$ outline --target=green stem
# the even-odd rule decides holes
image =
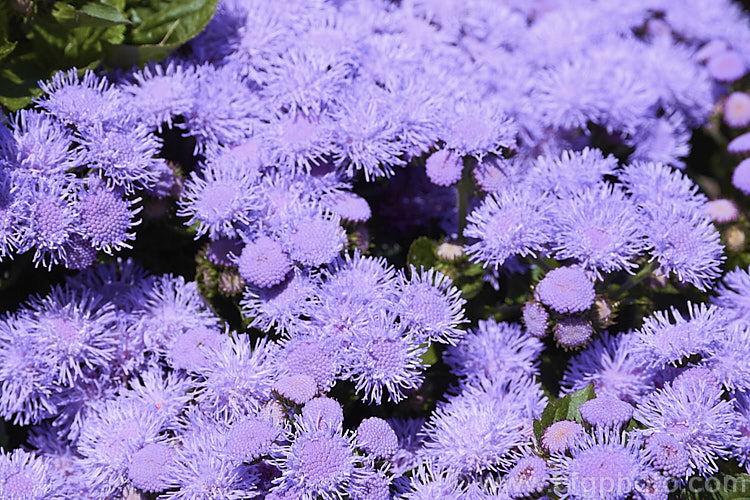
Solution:
[[[458,243],[465,243],[464,232],[467,223],[468,209],[472,197],[474,185],[473,170],[476,161],[473,157],[464,158],[462,176],[459,182],[457,190],[458,231]]]
[[[637,274],[628,277],[627,281],[616,291],[616,296],[611,299],[615,300],[620,300],[633,288],[652,275],[655,267],[653,262],[648,262],[639,270]]]

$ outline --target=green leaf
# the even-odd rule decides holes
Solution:
[[[480,264],[472,263],[464,270],[462,274],[467,277],[483,277],[485,273],[484,267]]]
[[[108,27],[129,24],[132,22],[121,11],[112,6],[97,2],[91,2],[84,4],[79,10],[67,3],[61,2],[56,2],[53,8],[52,17],[61,25],[68,29],[80,27]]]
[[[436,251],[436,245],[428,238],[424,237],[420,237],[412,242],[407,255],[407,264],[415,266],[418,270],[421,266],[427,269],[434,267],[438,259]]]
[[[421,359],[425,366],[429,366],[434,365],[438,360],[438,356],[434,346],[435,345],[431,343],[426,351],[421,355]]]
[[[24,53],[16,51],[0,67],[0,103],[10,111],[15,111],[29,104],[34,96],[41,95],[41,91],[36,84],[38,80],[47,78],[49,75],[38,62],[35,53],[31,51]]]
[[[480,280],[474,280],[460,285],[461,294],[464,299],[470,300],[478,296],[482,289],[484,284],[483,280],[479,279]]]
[[[11,12],[7,1],[2,1],[4,2],[0,2],[0,34],[5,35],[2,37],[7,39],[9,32]]]
[[[735,475],[727,475],[720,477],[721,481],[721,487],[717,493],[718,497],[727,500],[745,500],[750,499],[750,476],[747,474],[739,474]]]
[[[0,62],[6,58],[14,51],[17,45],[17,42],[11,42],[7,40],[3,40],[0,44]]]
[[[533,428],[538,443],[541,443],[541,438],[544,432],[549,426],[558,421],[567,420],[582,421],[579,410],[580,406],[585,402],[594,398],[595,394],[592,383],[586,387],[574,393],[550,402],[544,409],[540,419],[534,421]]]
[[[150,0],[144,2],[140,2],[141,6],[127,10],[129,17],[137,26],[128,33],[125,43],[129,45],[170,45],[184,43],[199,33],[212,17],[215,11],[217,0]]]
[[[58,22],[53,18],[38,19],[31,27],[29,37],[33,40],[34,50],[38,54],[41,63],[50,68],[59,68],[62,62],[65,68],[74,66],[80,68],[95,65],[100,61],[107,50],[123,41],[126,28],[124,25],[118,25],[106,27],[96,26],[82,26],[71,28]]]
[[[566,398],[570,398],[570,402],[567,414],[566,419],[571,420],[582,421],[579,410],[580,406],[584,403],[596,397],[593,384],[593,383],[586,387],[570,395],[566,396]]]
[[[18,42],[9,40],[9,30],[10,14],[8,10],[7,2],[0,2],[0,61],[1,61],[10,55],[15,49]]]
[[[137,65],[142,65],[149,61],[157,61],[162,59],[174,50],[180,46],[180,44],[157,45],[131,45],[121,44],[114,47],[105,58],[105,63],[111,66],[127,68]]]
[[[118,9],[112,6],[97,2],[91,2],[84,5],[80,10],[80,11],[86,18],[99,23],[110,23],[110,25],[121,24],[131,24],[131,21]],[[100,27],[106,24],[98,24]]]

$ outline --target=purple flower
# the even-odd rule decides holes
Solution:
[[[527,332],[537,338],[542,338],[546,336],[547,332],[549,318],[549,314],[543,306],[537,302],[532,301],[525,304],[522,311],[523,317],[523,322]]]
[[[17,189],[10,185],[9,179],[5,178],[0,173],[0,260],[5,260],[6,257],[13,258],[13,254],[21,245],[23,241],[26,228],[30,226],[29,217],[30,217],[29,202],[25,195],[25,191]]]
[[[594,285],[583,270],[578,267],[561,267],[549,271],[536,287],[535,294],[540,301],[560,313],[569,313],[585,311],[593,305],[595,296]]]
[[[725,99],[723,110],[723,116],[725,123],[734,128],[742,128],[750,124],[750,95],[740,92],[734,92]]]
[[[444,469],[429,461],[420,464],[411,477],[408,486],[402,496],[403,500],[427,500],[433,498],[445,498],[447,499],[462,498],[463,491],[463,487],[459,481],[459,475],[453,471]]]
[[[600,73],[590,60],[584,57],[578,57],[572,60],[562,62],[536,74],[533,81],[530,104],[539,115],[539,119],[544,125],[549,126],[556,130],[567,129],[586,128],[588,121],[597,122],[605,106],[600,88],[596,79],[588,78],[581,80],[580,75],[585,74],[590,75]]]
[[[283,472],[278,482],[286,488],[296,488],[304,498],[314,498],[319,496],[325,500],[339,499],[347,490],[354,473],[356,460],[350,436],[342,434],[338,431],[330,429],[308,429],[302,426],[290,444],[280,449],[278,457],[272,462]]]
[[[207,165],[199,173],[193,172],[184,187],[177,215],[190,218],[184,223],[189,226],[197,225],[196,238],[207,233],[214,240],[221,236],[226,237],[236,237],[239,229],[251,224],[252,212],[260,208],[260,201],[254,192],[255,188],[256,171],[225,162],[215,162]]]
[[[303,216],[293,220],[283,234],[284,246],[292,260],[307,266],[318,266],[329,263],[337,257],[346,245],[346,235],[340,224],[339,218],[332,214],[321,214],[308,217]]]
[[[508,473],[506,481],[509,495],[514,498],[521,498],[540,493],[546,488],[550,480],[550,472],[544,459],[535,455],[531,455],[520,459]]]
[[[449,186],[457,182],[461,178],[463,167],[463,163],[461,157],[447,149],[439,150],[431,154],[427,159],[425,165],[427,176],[433,183],[442,186]]]
[[[185,431],[178,436],[179,442],[175,449],[175,454],[168,471],[169,483],[175,488],[163,495],[167,500],[191,500],[199,498],[216,497],[238,500],[255,494],[254,479],[247,468],[226,457],[227,427],[223,424],[192,410],[185,418]]]
[[[161,130],[164,123],[171,129],[173,118],[186,114],[191,108],[193,96],[195,91],[195,71],[189,66],[173,62],[166,65],[152,64],[145,66],[142,70],[134,71],[131,76],[133,82],[122,86],[122,91],[129,103],[131,120],[138,120],[150,129]]]
[[[355,193],[347,192],[342,192],[338,193],[333,193],[323,198],[321,202],[324,207],[337,215],[343,220],[348,222],[359,223],[369,220],[372,214],[368,201]]]
[[[227,2],[217,9],[217,14],[208,25],[206,31],[200,35],[204,39],[194,45],[202,59],[215,60],[219,62],[227,62],[239,72],[252,78],[259,78],[264,74],[272,55],[283,52],[291,43],[291,31],[288,24],[295,13],[294,9],[284,9],[274,5],[257,2],[248,5]]]
[[[737,412],[737,424],[741,429],[739,438],[732,444],[733,452],[733,456],[738,459],[739,464],[747,470],[750,463],[750,434],[748,431],[750,428],[750,401],[746,392],[735,396],[735,405]]]
[[[647,239],[652,259],[658,262],[660,271],[666,275],[674,274],[682,282],[690,283],[703,292],[712,281],[720,275],[720,267],[725,258],[719,233],[707,217],[697,210],[689,211],[682,211],[671,209],[667,206],[655,207],[649,207],[648,213],[651,220],[645,225]]]
[[[601,183],[605,175],[613,175],[617,167],[617,159],[610,155],[606,156],[599,150],[586,147],[581,151],[564,150],[560,156],[544,155],[537,157],[528,173],[529,183],[539,189],[553,193],[563,198],[567,198],[587,188],[593,188]]]
[[[241,420],[233,424],[227,434],[226,438],[227,442],[226,447],[227,452],[231,457],[239,462],[249,462],[253,461],[259,457],[267,454],[271,449],[274,443],[280,435],[281,431],[277,426],[265,419],[257,417],[250,417]]]
[[[59,439],[64,439],[74,441],[79,438],[88,418],[100,410],[103,402],[114,398],[120,386],[112,373],[101,369],[97,369],[85,374],[77,379],[75,384],[70,387],[60,389],[53,394],[52,401],[56,408],[52,425],[56,430]],[[140,411],[142,405],[138,402],[132,402],[131,406],[135,407]],[[153,424],[158,425],[160,421]]]
[[[195,152],[214,151],[221,145],[228,146],[240,142],[258,125],[258,117],[262,110],[257,96],[244,81],[228,68],[218,68],[208,65],[197,66],[195,72],[194,91],[190,110],[184,114],[184,122],[179,126],[185,130],[185,135],[196,139]]]
[[[81,235],[89,241],[93,247],[109,254],[123,248],[132,248],[128,242],[135,239],[135,235],[131,230],[141,222],[135,219],[136,215],[141,209],[133,206],[139,199],[132,201],[124,198],[118,193],[94,183],[82,194],[77,207],[80,213],[79,224]]]
[[[659,104],[668,111],[675,110],[684,115],[687,124],[692,127],[701,126],[708,118],[715,103],[710,80],[704,69],[693,61],[694,50],[688,46],[674,41],[671,37],[663,37],[646,46],[641,66],[647,68],[655,89],[659,95]]]
[[[94,264],[97,258],[98,252],[96,248],[87,240],[78,234],[73,234],[70,238],[65,247],[65,267],[69,269],[78,270],[82,270]]]
[[[594,333],[593,327],[589,321],[582,317],[574,316],[560,318],[555,326],[554,333],[554,337],[559,345],[567,349],[573,349],[578,348],[586,344]]]
[[[344,418],[342,406],[334,399],[323,396],[319,396],[307,402],[302,409],[302,419],[306,424],[312,428],[324,427],[329,428],[337,428],[341,427]]]
[[[316,396],[317,392],[317,384],[314,378],[305,374],[297,374],[295,375],[288,375],[280,378],[273,386],[273,390],[283,398],[297,404],[305,404]]]
[[[691,130],[685,125],[682,113],[674,112],[667,116],[643,121],[628,142],[636,148],[629,158],[631,162],[639,161],[661,163],[678,168],[685,168],[684,158],[689,155],[690,151]]]
[[[750,152],[750,132],[748,132],[738,136],[729,142],[727,148],[728,152],[738,155],[744,155]]]
[[[734,202],[728,199],[718,199],[707,202],[703,208],[705,213],[714,223],[723,224],[736,221],[739,217],[739,211]]]
[[[709,58],[707,66],[708,71],[713,78],[722,82],[731,82],[740,79],[746,73],[747,68],[743,58],[739,53],[731,50],[727,50],[714,54]]]
[[[153,279],[148,272],[137,264],[131,259],[124,259],[118,258],[115,262],[90,266],[85,271],[66,277],[66,284],[70,287],[82,291],[87,289],[96,293],[104,299],[113,304],[118,310],[130,312],[139,307],[143,307],[146,301],[143,290],[151,287]]]
[[[85,473],[86,480],[92,489],[102,495],[110,495],[119,491],[129,479],[128,469],[134,454],[146,444],[156,439],[160,429],[160,422],[154,415],[140,412],[138,406],[129,402],[120,400],[111,400],[85,419],[78,442],[78,451],[82,456],[82,463]]]
[[[191,400],[193,391],[196,385],[193,380],[178,372],[171,371],[165,372],[161,366],[143,368],[138,375],[139,379],[131,379],[129,389],[120,391],[119,396],[127,399],[134,404],[139,404],[143,412],[155,415],[160,420],[162,428],[172,428],[176,426],[178,416],[181,415],[187,404]]]
[[[479,321],[477,329],[468,333],[456,346],[449,347],[444,354],[444,360],[456,375],[469,382],[484,378],[501,381],[526,377],[533,377],[538,374],[538,359],[544,345],[536,338],[525,333],[520,326],[508,323],[498,323],[491,319],[486,321]]]
[[[122,189],[128,194],[154,186],[158,179],[158,170],[159,161],[154,157],[159,153],[160,141],[143,126],[139,125],[132,128],[106,128],[99,123],[87,128],[80,141],[82,147],[81,160],[89,168],[106,180],[106,184],[109,188]]]
[[[228,337],[223,337],[217,329],[200,326],[188,330],[176,336],[169,350],[167,359],[170,365],[175,369],[183,369],[190,372],[202,372],[209,364],[214,351],[221,349],[222,343],[228,342]]]
[[[625,426],[630,420],[633,414],[634,408],[628,403],[611,396],[603,395],[597,397],[582,404],[579,409],[582,419],[587,423],[594,426],[621,428]]]
[[[271,287],[247,286],[241,303],[243,314],[252,320],[249,326],[257,328],[267,332],[273,329],[283,334],[295,333],[302,322],[302,316],[308,316],[318,302],[319,284],[317,279],[303,272],[296,271],[279,284]]]
[[[724,308],[729,316],[750,323],[750,287],[750,272],[749,272],[738,267],[733,270],[726,273],[723,278],[721,283],[715,290],[717,296],[713,298],[712,302]]]
[[[484,191],[490,194],[497,194],[510,187],[521,183],[528,173],[527,163],[518,157],[507,159],[502,158],[494,156],[487,156],[477,163],[473,170],[474,177],[479,187]]]
[[[487,101],[480,101],[458,100],[452,112],[448,112],[446,133],[441,134],[447,148],[453,151],[459,156],[473,156],[479,159],[489,153],[500,154],[502,149],[514,146],[517,133],[517,127],[513,119],[503,113],[500,108]]]
[[[40,82],[40,86],[46,94],[40,98],[35,99],[36,104],[44,110],[66,123],[71,124],[80,129],[84,129],[95,124],[114,124],[120,122],[124,117],[123,110],[127,107],[123,101],[123,96],[120,91],[111,86],[105,78],[96,76],[92,71],[86,70],[81,78],[79,72],[75,67],[67,71],[60,71],[50,81]]]
[[[240,275],[251,283],[263,288],[267,288],[281,283],[291,269],[291,264],[287,255],[284,251],[282,245],[269,237],[263,236],[252,242],[247,243],[240,254],[238,261]]]
[[[328,354],[320,341],[314,338],[299,335],[285,343],[282,350],[279,354],[279,370],[290,375],[301,374],[307,374],[313,377],[321,391],[328,391],[333,384],[340,369],[340,360]]]
[[[165,275],[155,279],[146,290],[140,304],[138,315],[138,327],[143,333],[144,342],[148,350],[162,354],[173,344],[178,336],[190,329],[200,327],[212,327],[218,324],[218,320],[210,310],[206,300],[199,294],[196,282],[186,282],[183,277],[177,277],[170,275]]]
[[[725,334],[717,337],[716,346],[711,355],[704,360],[703,365],[710,370],[714,378],[731,392],[750,390],[750,329],[746,323],[738,322],[728,326]]]
[[[447,276],[433,269],[421,270],[411,267],[411,279],[407,279],[404,273],[400,274],[398,283],[399,293],[397,309],[399,315],[410,327],[419,341],[432,341],[451,344],[455,344],[465,333],[457,328],[466,321],[464,310],[465,300],[461,297],[461,293]]]
[[[526,256],[530,255],[535,256],[543,251],[551,236],[551,229],[549,223],[549,205],[545,196],[528,189],[509,189],[485,198],[481,205],[471,213],[467,219],[468,223],[464,232],[465,237],[478,239],[478,241],[466,247],[466,251],[472,261],[496,268],[500,266],[512,255]]]
[[[739,435],[737,416],[732,402],[721,399],[721,390],[702,379],[698,378],[679,385],[669,384],[643,398],[637,407],[634,418],[646,427],[644,434],[648,436],[657,433],[668,433],[684,446],[689,459],[690,469],[705,477],[719,470],[715,460],[730,456],[731,446]]]
[[[389,500],[393,498],[390,489],[392,479],[387,473],[387,469],[376,469],[369,467],[365,467],[356,472],[349,489],[349,494],[352,500]]]
[[[726,331],[726,318],[720,309],[714,306],[697,305],[687,302],[688,315],[684,316],[675,309],[671,309],[672,322],[667,311],[657,311],[652,316],[645,318],[642,328],[633,333],[633,340],[630,344],[631,353],[646,365],[655,368],[663,368],[666,364],[677,365],[687,358],[695,355],[710,356]]]
[[[335,139],[336,150],[334,154],[344,171],[350,176],[359,171],[363,172],[367,180],[374,178],[393,175],[393,166],[402,166],[406,164],[401,157],[405,146],[399,141],[397,124],[391,119],[392,113],[382,90],[374,86],[356,85],[347,92],[334,115],[337,125],[337,131]]]
[[[260,133],[263,143],[264,156],[267,164],[277,165],[280,170],[288,172],[294,172],[301,171],[309,173],[312,167],[320,164],[324,158],[333,153],[334,124],[328,116],[309,115],[301,113],[281,116],[262,129]]]
[[[29,320],[27,334],[33,337],[38,344],[37,355],[43,356],[54,369],[55,378],[63,385],[71,386],[75,384],[76,379],[82,376],[83,370],[107,366],[113,361],[118,340],[113,327],[116,319],[113,305],[105,301],[94,292],[73,290],[68,288],[56,287],[46,297],[34,297],[25,305]]]
[[[135,487],[147,492],[160,492],[170,486],[169,477],[169,467],[174,455],[174,451],[169,445],[161,443],[151,443],[144,446],[131,457],[128,469],[128,475]]]
[[[325,60],[316,56],[307,45],[288,49],[275,54],[267,61],[267,68],[262,78],[264,85],[261,94],[274,110],[289,110],[294,114],[317,114],[340,99],[350,81],[352,69],[344,60],[337,58]]]
[[[21,314],[4,315],[0,324],[0,404],[0,415],[18,425],[27,425],[31,423],[38,423],[41,419],[53,415],[57,410],[54,398],[56,392],[54,367],[49,364],[50,356],[39,356],[40,348],[44,348],[35,337],[29,335],[29,326],[33,326],[35,322],[29,315],[22,312]]]
[[[55,493],[60,485],[56,484],[50,462],[44,458],[20,449],[7,453],[0,453],[0,496],[9,499],[21,499],[40,500],[48,498]]]
[[[593,188],[583,191],[569,200],[560,201],[553,208],[554,230],[554,240],[552,247],[558,260],[576,259],[582,267],[593,272],[600,278],[602,274],[620,270],[632,271],[637,266],[634,261],[646,247],[641,228],[644,223],[635,205],[628,200],[623,191],[608,184],[601,184]]]
[[[550,425],[545,431],[542,436],[541,442],[545,449],[551,453],[565,453],[584,436],[584,430],[582,425],[577,422],[566,420],[561,420]]]
[[[750,159],[745,159],[736,166],[732,175],[732,185],[745,195],[750,194]]]
[[[690,458],[683,444],[671,434],[666,432],[657,432],[648,437],[645,441],[644,451],[649,462],[657,469],[663,471],[666,475],[679,478],[686,478],[690,473],[691,469],[690,462]]]
[[[614,500],[622,498],[629,494],[644,475],[647,465],[638,447],[640,443],[617,430],[600,428],[590,435],[585,435],[576,440],[570,450],[570,455],[555,453],[550,460],[554,483],[566,487],[568,497],[583,500]]]
[[[77,206],[75,196],[76,186],[70,178],[44,177],[23,195],[28,196],[31,205],[28,216],[29,226],[23,234],[24,238],[20,244],[19,252],[33,247],[35,251],[33,259],[36,265],[40,264],[49,269],[54,264],[65,263],[67,246],[73,234],[80,229],[79,213],[81,205]]]
[[[357,446],[369,454],[372,458],[387,458],[393,455],[398,449],[398,439],[396,434],[391,427],[385,420],[375,417],[370,417],[362,421],[357,429],[355,441]]]
[[[422,430],[425,440],[422,455],[439,466],[459,473],[472,474],[494,470],[511,465],[514,461],[511,452],[531,443],[530,419],[539,415],[545,402],[538,385],[528,381],[507,383],[495,382],[485,382],[465,387],[461,394],[438,406]]]
[[[586,349],[581,351],[571,359],[561,381],[562,393],[569,394],[584,388],[593,382],[596,394],[601,396],[608,395],[632,403],[637,402],[641,396],[652,389],[652,378],[655,372],[645,366],[640,356],[635,354],[632,347],[634,335],[630,333],[622,335],[613,335],[605,332],[592,341]]]
[[[426,347],[419,345],[411,336],[406,333],[404,324],[395,322],[393,318],[385,312],[371,320],[365,330],[358,333],[351,347],[351,360],[345,368],[347,377],[353,381],[357,392],[362,392],[366,402],[379,404],[385,390],[390,401],[398,402],[406,397],[404,392],[418,388],[422,384],[424,367],[420,356],[426,351]]]
[[[7,137],[0,140],[0,157],[5,157],[8,161],[8,167],[22,175],[50,177],[61,176],[71,169],[81,167],[82,159],[79,153],[73,149],[73,138],[68,130],[60,123],[48,115],[32,110],[21,110],[11,116],[9,133]]]
[[[364,256],[356,249],[352,254],[346,253],[329,264],[322,271],[324,282],[321,293],[330,297],[335,297],[366,305],[389,304],[397,300],[397,290],[396,271],[382,258]]]
[[[639,204],[645,204],[655,206],[662,211],[666,208],[662,205],[674,205],[692,207],[702,206],[707,200],[706,196],[699,192],[698,187],[686,176],[682,172],[675,170],[664,164],[651,162],[633,162],[622,170],[618,175],[626,190],[631,196],[631,200]]]

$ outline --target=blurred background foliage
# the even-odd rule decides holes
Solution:
[[[75,67],[82,71],[102,65],[108,69],[125,68],[143,64],[149,60],[159,60],[199,33],[214,14],[217,0],[75,0],[61,1],[39,0],[0,0],[0,103],[6,112],[22,108],[41,92],[36,82],[48,78],[58,71]]]

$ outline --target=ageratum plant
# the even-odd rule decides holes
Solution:
[[[0,4],[0,101],[9,111],[0,131],[0,498],[402,500],[649,500],[750,498],[750,222],[750,95],[750,16],[731,0],[563,1],[325,0],[224,0],[212,2],[13,2]]]

